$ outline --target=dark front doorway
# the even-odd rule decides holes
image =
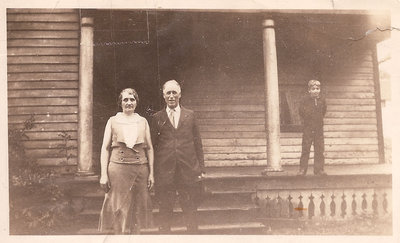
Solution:
[[[121,110],[117,103],[119,94],[122,89],[130,87],[136,89],[139,95],[139,103],[136,111],[141,115],[148,118],[153,110],[157,110],[160,106],[159,91],[159,71],[157,63],[157,44],[155,34],[155,25],[154,16],[145,11],[94,10],[90,13],[94,16],[94,81],[93,90],[94,95],[93,118],[93,157],[96,170],[99,171],[100,159],[100,153],[104,130],[107,120]]]

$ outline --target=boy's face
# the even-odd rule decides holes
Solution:
[[[309,88],[309,93],[312,98],[318,98],[320,93],[320,86],[317,86],[315,85]]]

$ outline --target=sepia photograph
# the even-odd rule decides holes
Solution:
[[[6,2],[3,15],[2,53],[4,57],[4,126],[8,135],[4,142],[4,214],[6,225],[3,230],[8,240],[16,242],[24,236],[60,236],[98,237],[92,242],[101,242],[114,236],[132,240],[155,236],[160,240],[178,236],[190,239],[221,237],[218,241],[229,241],[231,236],[262,237],[258,239],[272,241],[281,237],[312,237],[318,241],[334,236],[350,237],[383,237],[382,242],[395,242],[398,236],[398,196],[394,192],[397,187],[396,147],[399,137],[398,98],[400,49],[400,1],[357,1],[353,2],[333,1],[284,3],[277,1],[238,1],[237,5],[227,1],[220,3],[161,3],[145,1],[141,4],[105,3],[75,3],[29,4]]]

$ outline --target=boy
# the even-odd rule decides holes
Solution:
[[[304,176],[307,172],[308,163],[311,145],[314,144],[314,175],[327,175],[324,171],[324,146],[323,123],[323,118],[326,112],[326,103],[324,98],[320,94],[321,88],[320,90],[321,83],[317,80],[310,80],[308,83],[308,93],[310,94],[301,101],[299,109],[299,114],[303,121],[302,151],[300,162],[300,169],[297,175]]]

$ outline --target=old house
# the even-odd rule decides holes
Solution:
[[[118,111],[117,96],[122,88],[132,87],[137,90],[141,99],[137,112],[149,119],[151,114],[162,107],[161,86],[166,80],[175,79],[181,82],[183,91],[182,104],[196,111],[199,117],[208,173],[207,183],[211,198],[201,210],[204,216],[202,229],[221,228],[260,228],[268,217],[303,217],[292,208],[309,204],[308,216],[351,217],[352,213],[361,210],[382,214],[390,212],[391,175],[385,167],[380,100],[380,86],[376,44],[390,37],[390,32],[378,30],[390,27],[390,16],[385,12],[325,10],[315,11],[297,10],[265,11],[192,11],[42,9],[7,9],[7,44],[8,122],[10,127],[20,125],[33,114],[35,118],[35,127],[27,133],[30,139],[25,141],[26,153],[41,165],[56,168],[62,174],[76,174],[78,178],[91,178],[81,194],[77,193],[77,200],[89,191],[96,192],[100,147],[106,120]],[[324,179],[311,176],[304,179],[294,177],[301,151],[301,123],[298,113],[299,101],[306,91],[308,79],[321,79],[328,106],[325,122],[325,153],[328,177]],[[88,232],[96,226],[102,193],[98,192],[96,198],[81,209],[83,215],[88,216]],[[260,174],[265,168],[267,176]]]

